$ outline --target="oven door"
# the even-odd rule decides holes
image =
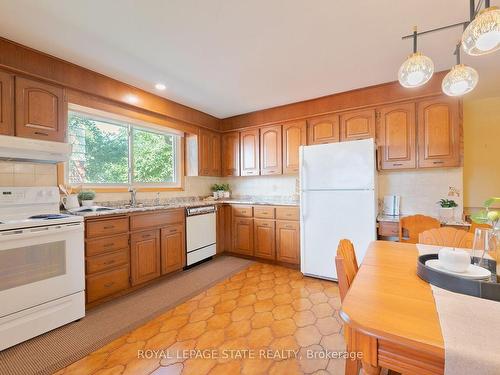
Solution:
[[[59,225],[11,230],[0,232],[0,318],[7,315],[84,290],[84,248],[83,223],[72,223]]]

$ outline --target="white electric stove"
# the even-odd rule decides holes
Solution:
[[[57,187],[32,187],[26,188],[0,188],[0,350],[4,349],[63,325],[82,318],[85,314],[84,291],[85,287],[84,270],[84,226],[82,217],[60,214],[59,207],[59,192]]]

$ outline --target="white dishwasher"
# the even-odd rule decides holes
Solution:
[[[216,209],[215,205],[208,205],[210,206],[190,207],[186,209],[186,229],[187,245],[186,249],[187,253],[186,260],[186,264],[188,267],[194,264],[211,257],[216,254]]]

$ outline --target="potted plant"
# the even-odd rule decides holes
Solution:
[[[94,191],[88,190],[83,190],[78,193],[78,198],[83,206],[93,206],[94,204],[94,199],[96,194]]]
[[[442,199],[438,202],[440,206],[440,210],[439,215],[442,221],[447,222],[454,219],[454,208],[458,206],[456,202],[454,200],[448,199]]]
[[[480,211],[476,212],[471,215],[471,220],[477,223],[484,224],[490,224],[494,230],[500,230],[500,210],[492,210],[491,207],[494,203],[500,203],[500,197],[493,197],[486,200],[483,205],[484,208]]]
[[[231,194],[230,192],[230,188],[229,184],[225,183],[227,184],[221,184],[220,187],[222,188],[223,194],[223,198],[230,198]]]
[[[223,189],[220,187],[223,185],[219,184],[213,184],[211,188],[211,189],[213,193],[213,197],[216,199],[217,199],[223,196]]]

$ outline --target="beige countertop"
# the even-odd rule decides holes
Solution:
[[[400,218],[406,215],[397,216],[393,216],[380,214],[377,217],[377,222],[399,222]],[[471,224],[465,221],[461,220],[455,220],[446,222],[441,220],[440,219],[442,225],[455,226],[470,226]]]
[[[76,212],[66,211],[66,213],[85,217],[91,217],[123,214],[171,209],[223,204],[237,204],[260,205],[287,206],[299,207],[299,202],[291,199],[254,199],[236,198],[234,199],[222,199],[214,200],[212,199],[186,200],[162,202],[158,205],[145,203],[144,206],[130,207],[126,207],[122,204],[113,205],[113,204],[98,203],[99,206],[110,208],[110,210],[92,211],[82,211]]]

